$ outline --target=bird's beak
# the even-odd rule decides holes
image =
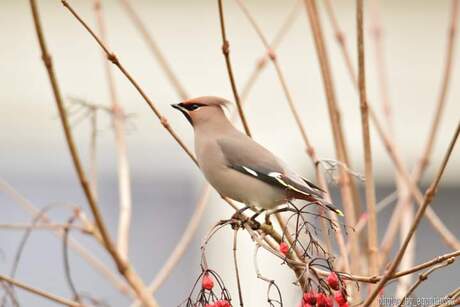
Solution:
[[[183,106],[182,103],[177,103],[179,104],[171,104],[171,108],[172,107],[180,111],[186,118],[193,127],[193,123],[191,117],[188,112]]]

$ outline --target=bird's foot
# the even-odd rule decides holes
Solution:
[[[252,229],[255,230],[259,229],[261,225],[256,219],[258,216],[264,212],[265,212],[265,209],[262,209],[258,211],[252,216],[251,216],[250,220],[249,220],[251,224],[250,224]]]
[[[250,208],[249,206],[245,206],[243,207],[238,210],[232,215],[232,219],[236,220],[240,220],[241,218],[242,213]]]
[[[272,223],[270,219],[271,215],[271,213],[267,212],[265,216],[265,224],[270,225],[268,226],[272,226]]]
[[[279,208],[279,207],[267,211],[265,215],[265,224],[270,225],[271,227],[272,223],[270,219],[273,214],[276,214],[288,211],[292,211],[289,207],[285,207]]]

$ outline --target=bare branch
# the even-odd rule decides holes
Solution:
[[[72,307],[84,307],[84,306],[77,302],[72,301],[39,289],[30,286],[16,280],[0,274],[0,280],[4,281],[10,284],[22,289],[26,291],[37,295],[52,301],[59,304]]]
[[[130,169],[127,154],[127,150],[124,120],[124,111],[122,106],[119,101],[114,78],[109,62],[103,59],[103,62],[108,86],[112,113],[112,120],[116,146],[118,179],[119,207],[119,220],[118,227],[117,250],[124,259],[128,259],[129,235],[131,221],[132,201],[130,175]],[[107,34],[104,16],[102,10],[102,4],[100,0],[93,0],[99,35],[104,45],[107,41]],[[104,59],[104,54],[102,54]]]
[[[362,135],[363,141],[365,172],[366,179],[365,184],[366,199],[368,216],[368,248],[370,264],[369,267],[369,272],[372,274],[378,274],[378,247],[377,222],[376,207],[375,186],[373,174],[372,156],[370,135],[368,106],[366,88],[364,37],[363,25],[364,21],[363,4],[363,0],[357,0],[356,10],[357,22],[357,38],[358,60],[358,75],[359,95],[361,115]]]
[[[245,132],[248,136],[252,136],[251,135],[249,128],[242,106],[239,95],[237,89],[233,73],[230,56],[230,45],[226,35],[224,15],[223,6],[222,0],[217,0],[218,2],[220,23],[222,40],[222,50],[225,60],[229,78],[233,94],[237,106],[238,112]]]
[[[237,242],[238,228],[235,228],[234,232],[233,247],[232,249],[233,253],[233,258],[234,262],[235,272],[237,283],[238,293],[240,306],[243,307],[244,305],[242,292],[240,276],[239,271],[237,256]]]

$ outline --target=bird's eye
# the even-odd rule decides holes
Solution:
[[[202,106],[204,105],[198,104],[192,103],[194,104],[188,104],[184,105],[184,108],[190,111],[193,111],[197,109]]]

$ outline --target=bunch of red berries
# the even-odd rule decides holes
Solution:
[[[202,272],[195,283],[193,288],[191,291],[189,297],[179,306],[190,307],[232,307],[230,294],[226,288],[222,279],[218,274],[218,273],[212,270],[203,268]]]
[[[214,287],[214,281],[211,275],[207,272],[203,274],[202,281],[202,291],[207,291],[211,292]],[[203,306],[208,307],[231,307],[229,300],[225,299],[217,299],[219,300],[216,300],[212,303],[207,303]]]
[[[333,307],[334,303],[334,298],[339,307],[348,307],[347,297],[346,293],[344,289],[340,290],[341,286],[338,276],[335,272],[331,272],[328,276],[326,280],[328,285],[331,290],[329,295],[321,291],[320,292],[316,292],[312,290],[305,292],[301,301],[299,307],[311,307],[315,306],[320,307]],[[335,293],[333,297],[334,291]]]

